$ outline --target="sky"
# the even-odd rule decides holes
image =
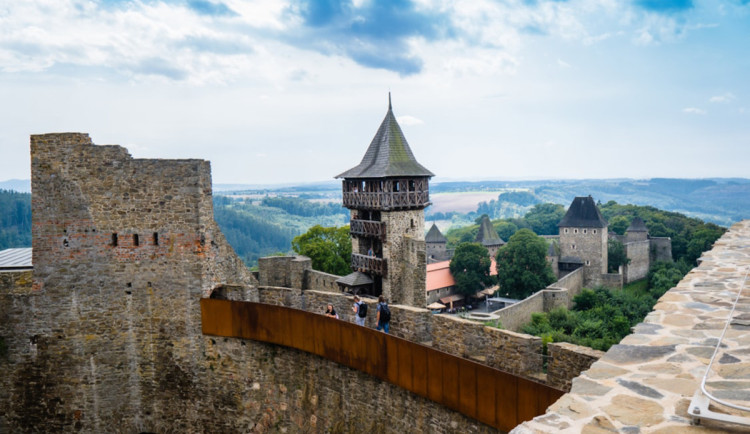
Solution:
[[[0,0],[0,180],[30,178],[29,135],[52,132],[88,132],[95,143],[125,145],[134,158],[198,158],[211,160],[214,183],[276,184],[325,181],[358,164],[386,113],[390,91],[395,114],[418,161],[437,175],[436,180],[750,177],[750,0],[391,0],[258,0]]]

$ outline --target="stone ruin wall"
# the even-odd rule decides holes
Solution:
[[[662,261],[673,262],[671,238],[667,237],[651,237],[650,239],[651,245],[650,254],[650,258],[651,264],[658,261]]]
[[[212,376],[203,357],[206,341],[202,335],[198,299],[221,282],[247,287],[256,283],[228,244],[212,219],[210,164],[200,160],[136,160],[119,146],[94,146],[87,134],[69,133],[31,136],[32,198],[33,289],[25,294],[2,291],[0,303],[0,335],[7,336],[8,354],[1,362],[4,374],[0,380],[0,431],[49,430],[105,431],[111,425],[127,430],[161,431],[212,425],[215,421],[198,406],[220,406],[220,394],[208,393],[215,385],[203,381]]]
[[[644,240],[640,241],[634,241],[624,244],[626,255],[630,260],[629,264],[623,266],[623,282],[627,284],[644,278],[647,276],[651,261],[650,260],[650,251],[651,244],[649,240]]]
[[[259,284],[263,286],[269,286],[318,290],[333,292],[340,292],[340,288],[336,282],[341,276],[326,273],[312,269],[312,263],[311,259],[303,256],[274,256],[270,257],[259,258],[258,264]]]

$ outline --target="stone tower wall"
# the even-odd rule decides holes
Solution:
[[[607,266],[608,256],[607,245],[608,235],[606,227],[601,228],[560,227],[560,247],[561,257],[570,256],[575,256],[580,258],[584,262],[583,266],[584,270],[584,286],[595,285],[602,280],[602,275],[607,273]]]
[[[210,166],[203,160],[135,160],[120,146],[94,146],[87,134],[68,133],[31,136],[32,198],[33,291],[25,296],[3,293],[0,333],[8,337],[8,354],[0,384],[0,403],[6,427],[63,431],[78,427],[89,432],[104,432],[116,426],[126,431],[163,431],[167,422],[178,428],[196,413],[194,396],[206,393],[213,387],[200,381],[209,369],[203,358],[206,341],[202,335],[198,299],[220,283],[248,288],[256,284],[253,277],[225,241],[212,217]],[[220,395],[207,395],[204,405],[219,405]]]
[[[624,245],[626,253],[626,257],[630,259],[630,263],[622,267],[623,271],[623,279],[625,284],[645,278],[647,276],[650,265],[650,248],[651,244],[649,240],[640,240],[642,241],[630,242]]]
[[[387,276],[383,277],[383,294],[391,303],[400,304],[411,304],[411,300],[425,301],[425,288],[426,270],[424,266],[425,261],[424,234],[424,210],[413,210],[381,212],[381,221],[386,223],[386,238],[383,244],[383,256],[388,262]],[[401,271],[405,268],[419,263],[423,264],[421,271],[414,269],[407,278]],[[422,245],[421,249],[412,247],[407,239],[415,241],[421,241]],[[410,286],[417,283],[422,282],[420,287]],[[421,308],[424,304],[415,304]]]
[[[433,242],[431,243],[426,243],[426,253],[427,257],[443,258],[446,253],[446,242]]]
[[[671,238],[667,237],[653,237],[649,239],[651,243],[650,254],[650,259],[652,263],[659,261],[673,262],[672,251]]]
[[[398,263],[394,264],[400,268],[399,275],[402,276],[401,283],[403,290],[404,301],[402,303],[412,306],[423,307],[427,305],[426,286],[426,265],[425,242],[406,236],[403,241],[402,252],[402,258]]]

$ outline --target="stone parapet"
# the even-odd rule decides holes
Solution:
[[[333,292],[339,292],[340,288],[336,282],[341,276],[339,276],[311,269],[305,269],[304,282],[303,289],[317,290]]]
[[[485,326],[479,323],[447,315],[436,315],[434,319],[432,329],[432,339],[433,347],[445,352],[473,360],[504,371],[537,379],[542,370],[541,339],[537,337],[500,329]]]
[[[547,346],[549,360],[547,368],[547,383],[551,386],[561,390],[569,391],[571,386],[572,379],[579,376],[582,372],[587,370],[590,366],[604,355],[604,352],[568,343],[549,343]]]

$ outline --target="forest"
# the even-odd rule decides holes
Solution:
[[[653,308],[656,302],[666,291],[675,286],[690,269],[681,262],[674,263],[660,262],[650,268],[647,279],[629,285],[618,291],[613,291],[603,287],[592,289],[585,289],[574,298],[575,306],[572,310],[562,307],[556,308],[547,313],[534,313],[530,322],[521,328],[522,332],[541,337],[544,345],[551,342],[567,342],[605,351],[629,334],[632,327],[642,322],[645,317]]]
[[[249,267],[256,267],[258,258],[275,254],[291,253],[293,239],[302,234],[315,225],[330,226],[342,226],[348,224],[349,212],[339,203],[323,202],[290,196],[266,196],[258,200],[243,199],[232,196],[218,196],[214,196],[214,218],[234,250]]]
[[[31,247],[31,194],[5,190],[0,190],[0,250],[9,248],[24,247]]]

